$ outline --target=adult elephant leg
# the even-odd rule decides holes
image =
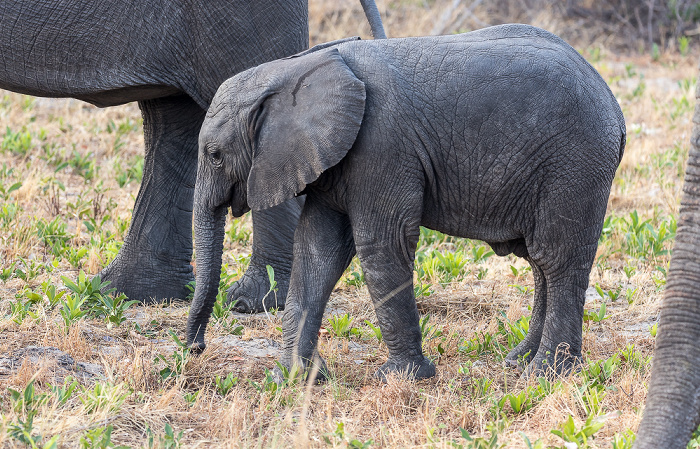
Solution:
[[[294,235],[304,203],[304,197],[298,197],[272,208],[253,212],[253,252],[249,266],[244,276],[235,283],[228,291],[228,301],[235,301],[234,310],[245,313],[260,312],[274,307],[280,309],[284,308],[287,295],[292,264]],[[278,290],[274,293],[268,294],[270,286],[266,265],[273,267]]]
[[[192,251],[192,205],[197,163],[198,134],[206,112],[188,97],[183,95],[139,102],[144,122],[145,158],[142,183],[135,204],[131,224],[123,246],[115,259],[102,273],[102,279],[111,281],[111,286],[131,298],[145,302],[161,301],[173,298],[184,299],[190,291],[185,287],[193,278],[191,263]]]
[[[681,449],[686,447],[693,432],[700,422],[700,329],[700,82],[696,87],[696,101],[690,147],[681,202],[676,241],[674,246],[665,295],[659,317],[658,333],[655,344],[654,356],[646,405],[634,449],[662,448]]]
[[[534,301],[530,323],[529,330],[525,337],[506,357],[505,362],[514,367],[520,366],[524,368],[535,356],[539,347],[545,320],[547,305],[547,283],[542,269],[528,256],[526,259],[531,266],[535,285]]]

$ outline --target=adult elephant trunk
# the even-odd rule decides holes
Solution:
[[[359,0],[362,6],[369,23],[374,39],[386,39],[387,37],[382,23],[381,16],[376,5],[375,1],[371,0]]]
[[[696,101],[690,151],[683,190],[677,236],[672,259],[664,302],[661,310],[652,371],[646,406],[635,445],[636,449],[659,448],[685,448],[700,419],[700,172],[700,82],[696,88]]]
[[[206,182],[197,182],[195,189],[194,202],[194,219],[196,260],[197,264],[195,293],[191,306],[187,324],[187,344],[195,351],[201,351],[205,350],[204,333],[215,302],[219,284],[222,259],[224,232],[227,205],[211,206],[211,190]]]

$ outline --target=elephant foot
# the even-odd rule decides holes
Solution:
[[[538,377],[546,377],[550,378],[559,377],[566,377],[580,369],[583,357],[579,354],[572,354],[566,349],[553,352],[540,349],[535,356],[532,361],[525,369],[522,375],[523,378]]]
[[[145,304],[161,303],[171,300],[185,300],[190,293],[187,285],[194,280],[193,270],[189,263],[177,267],[152,260],[141,263],[137,260],[129,260],[130,263],[125,263],[121,253],[100,273],[102,281],[111,281],[106,289],[116,289],[116,293],[123,293],[131,300],[137,300]]]
[[[531,342],[527,338],[522,341],[512,350],[507,355],[504,360],[504,364],[509,367],[524,370],[531,361],[535,358],[539,345]]]
[[[434,377],[436,373],[435,365],[425,356],[421,356],[421,359],[407,361],[401,360],[396,361],[392,360],[388,361],[379,368],[374,376],[386,383],[388,377],[392,374],[403,378],[407,378],[412,380],[416,380]]]
[[[273,308],[280,310],[284,309],[288,288],[290,275],[287,271],[275,270],[274,275],[275,281],[277,282],[276,291],[270,291],[270,282],[266,266],[251,262],[245,274],[228,289],[227,294],[227,302],[234,302],[233,310],[242,313],[257,313],[267,311]]]

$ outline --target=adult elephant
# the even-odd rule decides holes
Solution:
[[[135,203],[131,225],[123,246],[116,258],[102,273],[102,278],[131,298],[146,301],[186,297],[186,284],[193,279],[190,262],[192,254],[192,203],[197,161],[197,137],[207,108],[221,82],[236,73],[255,65],[304,50],[308,45],[308,5],[306,0],[111,0],[5,0],[0,3],[0,88],[37,96],[77,98],[102,107],[138,101],[144,119],[145,159],[142,184]],[[291,242],[300,207],[293,202],[270,212],[254,214],[255,233],[251,265],[232,296],[244,296],[245,309],[258,310],[263,293],[260,281],[268,263],[275,268],[281,285],[285,285],[291,265]],[[373,0],[362,0],[375,35],[382,36],[381,22]]]
[[[685,448],[693,432],[700,421],[700,82],[696,88],[696,101],[690,151],[688,159],[676,240],[673,252],[664,301],[661,309],[651,379],[648,392],[646,407],[634,448],[642,449],[655,448],[677,449]]]

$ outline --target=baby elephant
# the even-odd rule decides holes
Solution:
[[[527,373],[551,368],[567,372],[581,355],[583,304],[602,226],[611,184],[623,153],[626,138],[625,123],[617,101],[599,74],[570,46],[545,30],[523,25],[504,25],[460,35],[366,41],[348,40],[314,48],[302,54],[260,65],[229,79],[219,88],[202,128],[195,198],[195,226],[197,269],[196,291],[188,322],[188,343],[195,349],[204,349],[204,333],[218,289],[226,209],[238,217],[249,209],[271,208],[304,193],[306,200],[295,235],[293,268],[283,321],[284,345],[283,366],[323,364],[316,351],[318,333],[329,294],[357,252],[390,357],[376,374],[382,378],[392,372],[408,372],[417,379],[434,376],[436,367],[422,354],[419,318],[412,286],[414,257],[420,225],[452,235],[486,241],[501,256],[513,253],[531,263],[535,284],[535,297],[529,334],[506,358],[528,364]]]

